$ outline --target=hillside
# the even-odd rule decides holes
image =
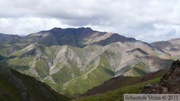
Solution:
[[[69,101],[70,99],[64,96],[59,94],[51,89],[50,87],[45,84],[40,82],[33,78],[29,76],[21,74],[18,72],[14,70],[9,68],[2,65],[0,65],[0,100],[3,101]]]

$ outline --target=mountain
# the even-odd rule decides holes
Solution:
[[[33,78],[29,76],[21,74],[18,72],[12,69],[2,65],[0,65],[0,100],[3,101],[69,101],[70,99],[64,96],[59,94],[51,89],[50,87],[45,84],[40,82]]]
[[[173,39],[166,41],[161,41],[152,43],[151,45],[160,49],[167,53],[168,53],[175,58],[179,57],[180,55],[180,51],[179,53],[180,49],[180,38],[176,38],[178,39]]]
[[[120,75],[129,76],[140,76],[145,75],[152,72],[155,72],[161,69],[165,69],[169,68],[172,62],[173,57],[168,53],[160,49],[149,44],[135,39],[122,36],[116,33],[103,32],[95,31],[90,28],[69,28],[65,29],[59,28],[53,28],[53,29],[30,34],[27,36],[19,38],[18,41],[13,44],[6,44],[1,46],[0,53],[5,58],[2,62],[6,63],[14,69],[24,74],[32,76],[41,81],[47,84],[59,93],[68,94],[75,96],[85,93],[87,90],[99,85],[108,80],[112,78]]]
[[[174,61],[169,72],[165,75],[163,77],[160,81],[160,82],[156,84],[150,85],[145,86],[142,92],[148,94],[179,94],[180,92],[180,78],[179,80],[180,76],[180,61]]]

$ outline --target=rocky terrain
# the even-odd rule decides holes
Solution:
[[[167,94],[165,93],[170,94],[179,94],[180,92],[180,61],[177,61],[173,62],[173,63],[169,72],[165,75],[164,75],[158,84],[150,85],[145,86],[145,87],[142,92],[144,93],[151,94]]]

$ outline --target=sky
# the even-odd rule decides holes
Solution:
[[[31,33],[38,32],[42,30],[47,30],[51,29],[55,27],[66,28],[90,27],[95,30],[109,32],[118,33],[127,37],[131,37],[147,42],[151,42],[167,40],[174,38],[180,38],[180,0],[0,0],[0,33],[10,34],[27,35]]]

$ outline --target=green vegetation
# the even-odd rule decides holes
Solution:
[[[100,62],[98,66],[95,68],[94,69],[92,65],[91,67],[91,65],[86,68],[90,68],[92,69],[88,71],[92,71],[88,73],[86,73],[83,75],[77,77],[64,84],[62,91],[63,93],[77,96],[77,95],[85,93],[87,90],[92,88],[101,84],[105,81],[113,77],[114,73],[109,66],[108,62],[105,58],[101,57],[103,58],[100,58]]]
[[[147,71],[146,73],[144,67],[145,69],[145,65],[141,64],[136,64],[133,69],[133,72],[134,76],[141,76],[147,74]]]

